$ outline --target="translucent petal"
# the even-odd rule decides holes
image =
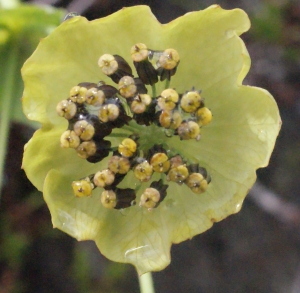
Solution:
[[[42,41],[36,51],[24,66],[22,72],[25,84],[23,100],[25,112],[29,118],[41,122],[43,126],[25,147],[23,166],[28,176],[38,188],[44,191],[44,196],[51,213],[54,226],[66,232],[79,240],[94,239],[103,255],[114,261],[132,263],[141,273],[163,269],[170,261],[170,245],[190,238],[208,229],[213,223],[239,211],[244,198],[256,179],[256,169],[267,165],[281,124],[277,106],[270,94],[264,90],[240,84],[250,68],[250,59],[244,44],[238,36],[250,27],[247,15],[240,9],[226,11],[215,5],[205,10],[187,14],[165,25],[159,23],[148,8],[144,6],[126,8],[108,17],[90,22],[83,18],[77,17],[66,21],[49,36]],[[206,106],[213,112],[213,121],[201,130],[201,138],[199,142],[195,140],[180,141],[177,135],[167,139],[158,127],[137,126],[133,123],[115,132],[137,131],[141,136],[139,144],[167,143],[171,151],[177,152],[190,161],[197,162],[208,170],[212,180],[207,191],[202,195],[193,194],[187,186],[170,183],[167,196],[159,206],[151,212],[134,206],[122,211],[104,209],[100,202],[101,189],[94,190],[92,198],[75,198],[71,189],[71,182],[102,169],[107,163],[107,158],[98,164],[90,164],[78,158],[74,151],[59,148],[59,137],[66,128],[66,124],[55,112],[56,103],[67,97],[71,87],[82,81],[97,82],[102,79],[111,84],[108,79],[103,77],[97,65],[98,58],[104,53],[117,54],[130,61],[129,51],[132,45],[142,42],[150,48],[159,49],[174,48],[179,52],[181,60],[176,75],[172,77],[171,86],[181,93],[195,86],[202,91]],[[119,187],[137,188],[138,184],[130,171]],[[109,137],[113,144],[118,144],[121,138]],[[137,192],[137,200],[143,189],[150,185],[150,181]],[[163,90],[163,85],[159,85],[157,92]]]

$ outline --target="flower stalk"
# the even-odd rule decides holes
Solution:
[[[8,143],[9,139],[9,134],[10,122],[12,114],[12,108],[14,88],[14,84],[17,76],[19,72],[18,61],[18,46],[16,42],[12,42],[11,46],[11,50],[8,51],[8,56],[6,66],[5,65],[6,71],[4,76],[3,76],[1,88],[2,89],[0,93],[2,101],[0,132],[0,192],[3,184],[3,178],[5,161],[7,150]]]
[[[153,280],[151,272],[149,272],[139,276],[140,293],[155,293]]]

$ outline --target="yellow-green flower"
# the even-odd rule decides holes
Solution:
[[[93,239],[102,253],[111,260],[134,264],[140,273],[162,269],[170,263],[170,245],[190,238],[210,228],[213,223],[239,211],[246,194],[256,180],[256,169],[267,165],[281,124],[277,106],[271,95],[265,90],[240,84],[250,68],[250,59],[244,44],[238,36],[249,29],[250,24],[246,14],[238,9],[227,11],[215,5],[205,10],[187,14],[163,26],[155,18],[147,6],[126,8],[108,17],[90,22],[81,17],[75,17],[66,21],[48,37],[43,39],[35,52],[22,69],[25,86],[23,98],[24,111],[29,119],[40,122],[42,126],[25,147],[23,165],[28,177],[38,189],[42,190],[52,216],[53,225],[79,240]],[[96,111],[100,122],[97,141],[108,141],[100,153],[101,160],[95,163],[83,150],[93,150],[92,146],[84,146],[78,152],[78,144],[89,140],[95,134],[88,129],[86,141],[76,132],[74,124],[86,116],[87,111]],[[98,89],[100,80],[119,89],[118,102],[105,104],[100,98],[96,107],[83,100],[87,89],[75,86],[84,82],[95,83],[92,87]],[[127,66],[122,63],[124,58],[133,69],[132,62],[144,62],[135,65],[134,78],[137,70],[155,104],[150,116],[139,120],[137,115],[152,105],[144,89],[132,81]],[[117,195],[127,189],[131,201],[136,196],[136,205],[120,203]],[[125,79],[113,74],[116,60],[128,74]],[[167,71],[161,70],[157,63],[161,56],[168,56],[160,61]],[[150,77],[143,76],[144,66],[148,66]],[[152,76],[153,69],[149,63],[160,73],[159,77]],[[135,84],[140,94],[138,98],[133,93]],[[72,140],[72,148],[61,148],[67,144]],[[60,139],[69,126],[70,130],[64,135],[68,140]],[[172,91],[167,95],[164,91],[166,86]],[[66,112],[70,123],[63,117]],[[75,113],[71,102],[77,106]],[[157,88],[151,92],[151,85]],[[148,50],[145,58],[143,50]],[[102,70],[112,77],[104,75]],[[114,187],[114,180],[119,180]]]

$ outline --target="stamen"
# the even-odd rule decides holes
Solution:
[[[91,183],[89,178],[87,176],[87,178],[77,181],[73,181],[72,184],[73,191],[75,195],[75,196],[80,197],[84,197],[91,196],[94,185]]]
[[[92,156],[96,153],[97,147],[96,149],[96,145],[94,141],[84,141],[86,142],[82,142],[76,149],[76,153],[77,151],[78,156],[84,159],[86,159],[91,156]]]
[[[108,167],[113,173],[118,174],[116,173],[122,174],[126,174],[130,169],[131,165],[129,159],[125,157],[113,156],[112,156],[109,161],[108,163]]]
[[[167,89],[163,91],[160,96],[157,100],[158,106],[159,106],[161,110],[165,110],[169,111],[173,110],[176,106],[179,99],[179,96],[177,92],[173,89]]]
[[[207,107],[203,107],[199,109],[198,109],[196,113],[197,121],[200,126],[204,126],[209,124],[212,120],[212,113]]]
[[[72,119],[75,115],[77,111],[77,107],[75,103],[74,103],[70,100],[63,100],[57,104],[56,108],[56,112],[57,112],[59,116],[66,118],[68,120]]]
[[[174,49],[166,49],[160,57],[158,61],[160,67],[164,68],[162,69],[171,70],[173,69],[178,65],[179,61],[179,56],[178,52]]]
[[[122,96],[125,98],[130,98],[134,97],[137,92],[137,86],[136,86],[133,78],[129,76],[125,76],[121,78],[118,84],[118,88],[121,95]]]
[[[86,103],[97,107],[98,106],[102,105],[105,101],[105,95],[103,91],[93,87],[92,89],[87,90],[86,95]]]
[[[101,56],[98,61],[98,65],[104,74],[109,76],[115,73],[118,69],[118,63],[113,55],[109,54],[105,54]]]
[[[193,113],[197,111],[197,109],[203,106],[203,101],[198,91],[189,91],[183,95],[181,101],[180,100],[180,105],[183,110],[188,113]]]
[[[76,148],[78,147],[80,143],[80,139],[78,135],[73,131],[69,130],[67,130],[62,134],[60,139],[61,147],[66,148]]]
[[[93,125],[89,123],[85,120],[79,120],[81,121],[77,121],[74,125],[74,131],[82,140],[87,141],[92,139],[95,133],[95,129]]]
[[[137,146],[137,145],[135,141],[129,138],[125,138],[127,139],[124,139],[120,145],[119,144],[118,150],[121,155],[128,158],[134,156],[132,155],[136,152]]]
[[[108,169],[104,169],[106,170],[98,171],[94,176],[93,181],[96,186],[99,187],[103,188],[110,185],[114,182],[115,178],[115,177],[112,171]]]
[[[160,173],[164,173],[168,171],[170,167],[170,162],[168,159],[167,155],[164,153],[157,153],[153,155],[150,160],[150,163],[153,168],[154,171]]]
[[[146,45],[142,43],[137,43],[132,47],[130,51],[132,59],[136,62],[140,62],[146,60],[148,57],[148,49]]]
[[[136,165],[134,169],[134,174],[136,178],[142,182],[146,182],[150,180],[153,172],[153,168],[152,167],[149,163],[149,162],[145,160],[145,161],[142,162]]]
[[[200,130],[199,126],[196,122],[192,121],[187,121],[189,122],[183,122],[178,128],[178,134],[180,138],[180,139],[184,140],[193,139],[199,140],[200,138]]]
[[[110,209],[112,209],[116,207],[117,201],[116,193],[112,190],[104,190],[101,195],[101,202],[104,207]]]

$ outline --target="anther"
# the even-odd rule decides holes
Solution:
[[[180,58],[178,52],[174,49],[166,49],[160,57],[158,61],[158,62],[160,66],[161,67],[167,70],[171,70],[175,68],[178,64],[180,60]]]
[[[136,62],[140,62],[146,60],[147,60],[148,56],[148,49],[146,45],[142,43],[138,43],[133,46],[132,47],[130,51],[132,59]]]
[[[189,172],[186,166],[184,165],[178,165],[180,166],[173,167],[170,169],[168,174],[167,179],[168,180],[181,184],[184,182],[189,175]]]
[[[130,169],[131,165],[129,159],[125,157],[116,156],[112,156],[109,161],[108,164],[108,169],[110,169],[113,173],[118,174],[116,173],[122,174],[126,174]]]
[[[162,127],[167,128],[173,129],[177,129],[180,125],[182,122],[182,118],[181,114],[177,111],[162,111],[159,117],[159,121]]]
[[[131,98],[135,96],[137,92],[137,87],[134,80],[131,76],[125,76],[121,78],[118,84],[119,94],[125,98]]]
[[[199,140],[200,138],[200,130],[199,126],[196,122],[192,121],[187,121],[189,122],[184,122],[181,124],[180,125],[177,130],[179,135],[180,139],[184,140],[193,139]]]
[[[152,65],[148,59],[148,55],[149,53],[148,49],[146,45],[141,43],[138,43],[131,48],[131,54],[135,68],[136,68],[139,77],[143,82],[144,84],[148,84],[152,85],[158,82],[158,75],[156,70],[153,65]]]
[[[63,100],[57,104],[56,108],[56,112],[57,112],[59,116],[66,118],[68,120],[72,119],[76,114],[77,110],[77,108],[76,104],[69,100]]]
[[[132,71],[129,65],[126,61],[125,59],[118,55],[104,54],[99,58],[98,63],[99,66],[104,74],[110,77],[114,82],[118,83],[120,79],[124,76],[132,76]]]
[[[160,199],[160,194],[158,190],[154,188],[146,188],[142,195],[141,196],[139,205],[140,207],[144,207],[151,210],[151,209],[155,208]]]
[[[104,207],[110,209],[112,209],[116,207],[117,201],[116,193],[112,190],[104,190],[101,195],[101,202]]]
[[[177,92],[173,89],[166,89],[159,95],[161,96],[157,99],[157,103],[161,110],[165,110],[170,111],[174,109],[179,99],[179,96]]]
[[[113,121],[117,119],[119,116],[120,112],[119,107],[115,104],[108,104],[101,106],[99,110],[98,115],[99,119],[103,122]]]
[[[76,197],[86,197],[91,196],[94,186],[90,181],[90,180],[87,176],[87,178],[77,181],[73,181],[72,184],[73,191]]]
[[[93,156],[96,152],[97,148],[95,142],[91,140],[92,141],[88,141],[82,142],[76,149],[76,153],[77,151],[78,156],[84,159],[86,159],[91,156]]]
[[[121,143],[118,148],[118,152],[123,156],[128,158],[134,156],[132,155],[136,152],[137,146],[137,145],[135,141],[129,138],[125,138]]]
[[[149,162],[145,160],[145,161],[142,162],[136,165],[134,169],[134,174],[136,178],[142,182],[146,182],[150,180],[153,172],[153,168],[152,167],[149,163]]]
[[[166,154],[164,153],[157,153],[153,155],[150,160],[150,164],[153,168],[154,171],[160,173],[164,173],[168,171],[170,167],[170,162]]]
[[[134,97],[132,102],[130,106],[133,113],[138,114],[144,113],[149,105],[150,105],[152,100],[150,96],[151,95],[145,94],[139,94],[135,97]]]
[[[78,147],[80,143],[80,139],[78,135],[73,131],[71,130],[67,130],[62,134],[60,139],[61,147],[66,148],[76,148]]]
[[[197,121],[200,126],[204,126],[209,124],[211,122],[212,118],[212,113],[207,107],[203,107],[199,109],[198,109],[196,113]]]
[[[167,191],[168,185],[163,184],[163,183],[162,179],[158,181],[153,181],[150,186],[150,187],[145,190],[141,196],[139,205],[140,207],[144,207],[148,209],[150,212],[153,208],[157,208],[159,204],[163,201],[167,194],[166,189]]]
[[[175,75],[177,68],[178,65],[180,60],[179,55],[177,51],[173,49],[166,49],[162,54],[161,53],[157,62],[158,69],[157,70],[161,81],[166,80],[164,79],[170,80],[171,76]]]
[[[197,111],[197,109],[203,106],[203,100],[200,95],[198,91],[189,91],[183,95],[181,101],[180,100],[180,105],[183,110],[188,113],[193,113]]]
[[[79,104],[83,104],[86,100],[86,93],[88,89],[79,85],[75,86],[70,90],[70,100]]]
[[[94,126],[87,121],[85,120],[78,120],[74,125],[74,131],[82,140],[87,141],[92,139],[95,133],[95,129]]]
[[[102,105],[105,101],[105,95],[103,91],[98,89],[94,87],[87,90],[86,95],[86,103],[94,106],[98,106]]]
[[[199,173],[193,173],[189,175],[185,182],[190,189],[195,193],[200,194],[206,191],[209,182],[205,179],[203,175]]]
[[[99,187],[103,188],[110,185],[114,182],[115,178],[115,177],[114,173],[110,170],[108,169],[104,169],[106,170],[98,171],[94,176],[93,181],[96,186]]]

